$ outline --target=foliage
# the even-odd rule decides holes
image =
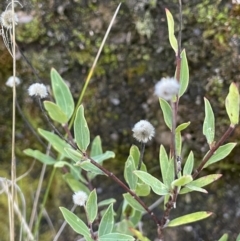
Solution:
[[[205,97],[205,117],[203,125],[203,133],[209,146],[209,150],[194,171],[194,155],[191,151],[182,165],[181,158],[181,148],[182,144],[181,131],[187,128],[191,122],[182,123],[176,126],[177,112],[177,107],[181,97],[187,89],[189,78],[189,72],[186,51],[180,49],[174,34],[174,21],[170,11],[166,9],[166,14],[168,22],[169,40],[178,60],[175,75],[181,86],[178,97],[169,103],[165,100],[159,99],[165,122],[171,132],[172,144],[169,155],[162,144],[159,153],[159,171],[162,175],[162,179],[160,180],[147,171],[145,164],[139,165],[144,153],[143,144],[140,150],[136,146],[132,146],[126,161],[124,171],[124,177],[126,184],[103,166],[103,161],[116,156],[110,151],[102,152],[101,138],[97,136],[91,143],[90,133],[82,104],[74,108],[73,98],[68,88],[56,70],[51,71],[52,88],[55,102],[43,102],[51,120],[56,121],[68,128],[68,122],[73,119],[74,127],[74,138],[68,130],[66,139],[45,130],[39,129],[40,135],[48,141],[59,154],[60,158],[55,160],[51,157],[44,159],[44,154],[36,150],[27,149],[25,153],[48,165],[53,165],[57,168],[69,167],[70,173],[64,178],[72,190],[76,191],[77,186],[89,194],[84,209],[87,222],[64,207],[60,209],[67,223],[72,227],[74,231],[83,236],[85,240],[122,240],[130,241],[137,237],[141,240],[149,240],[136,229],[145,212],[149,214],[158,227],[156,235],[160,241],[164,239],[164,229],[186,224],[204,219],[212,215],[209,211],[197,211],[190,214],[186,214],[171,220],[169,215],[172,209],[176,208],[177,196],[189,193],[194,191],[207,193],[206,189],[201,188],[212,183],[221,177],[221,173],[198,177],[203,169],[225,158],[235,148],[236,143],[223,144],[238,123],[239,109],[239,95],[236,84],[232,84],[226,100],[226,108],[230,121],[229,127],[219,140],[215,140],[215,123],[214,114],[209,101]],[[115,221],[115,213],[112,201],[105,200],[104,210],[98,201],[96,190],[91,188],[91,181],[98,175],[106,175],[122,187],[126,191],[123,195],[123,205],[121,211],[121,218]],[[150,189],[158,196],[164,196],[165,200],[163,217],[159,218],[142,200],[140,196],[150,196]],[[225,235],[219,240],[224,240]]]

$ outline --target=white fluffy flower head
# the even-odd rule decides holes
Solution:
[[[12,76],[10,77],[9,77],[6,83],[7,86],[12,87],[14,86],[14,77]],[[20,80],[18,77],[15,77],[15,86],[19,85],[21,81]]]
[[[39,96],[40,98],[44,98],[48,95],[46,86],[44,84],[36,83],[29,86],[31,87],[28,88],[28,92],[30,96]]]
[[[133,132],[133,137],[138,141],[143,143],[147,143],[148,141],[152,139],[155,133],[155,130],[151,123],[145,120],[140,120],[142,121],[137,122],[134,126],[132,130]]]
[[[10,10],[6,10],[1,14],[0,21],[3,27],[8,28],[6,29],[11,29],[13,25],[13,23],[12,25],[13,21],[14,19],[14,23],[16,26],[18,22],[18,18],[16,14],[15,13],[13,18],[13,14],[12,10],[8,9]]]
[[[87,200],[88,196],[84,191],[78,191],[77,193],[76,191],[74,195],[73,193],[73,201],[75,205],[84,206]]]
[[[166,77],[168,78],[163,78],[159,81],[156,83],[155,88],[155,92],[154,92],[157,96],[162,98],[168,101],[172,99],[172,97],[178,94],[179,88],[180,86],[177,80],[174,78]]]

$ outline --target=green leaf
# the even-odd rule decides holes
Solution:
[[[224,234],[218,241],[227,241],[228,239],[228,234]]]
[[[137,236],[137,240],[142,241],[150,241],[147,237],[143,236],[143,235],[140,231],[136,230],[138,229],[130,228],[131,232],[133,233],[136,238]]]
[[[134,228],[134,224],[129,220],[125,219],[122,219],[121,221],[117,223],[115,227],[114,232],[122,233],[126,235],[132,235],[131,231],[129,230],[132,228]]]
[[[116,202],[116,199],[112,198],[108,199],[102,201],[98,203],[98,207],[107,206],[108,205]]]
[[[184,187],[187,188],[182,191],[184,192],[179,194],[188,193],[194,191],[205,193],[208,193],[207,190],[202,188],[191,185],[191,184],[192,183],[188,184]],[[186,191],[187,190],[189,191]]]
[[[174,227],[198,221],[206,218],[212,215],[212,212],[200,211],[201,212],[197,212],[185,215],[175,219],[171,220],[167,225],[167,227]]]
[[[175,143],[176,147],[176,154],[177,156],[181,156],[182,143],[182,139],[181,132],[175,132],[175,141],[176,145]]]
[[[54,97],[56,101],[56,103],[59,107],[65,114],[67,116],[67,120],[69,120],[71,117],[73,113],[74,109],[74,103],[73,98],[70,91],[68,87],[61,77],[55,69],[52,69],[51,72],[51,80],[53,92]]]
[[[99,239],[97,240],[102,241],[114,241],[112,240],[121,241],[133,241],[135,240],[132,236],[124,234],[116,233],[110,233],[99,237]]]
[[[240,241],[240,233],[237,237],[236,241]]]
[[[171,47],[173,48],[177,56],[178,49],[178,45],[177,40],[174,34],[174,20],[172,15],[168,9],[165,9],[166,13],[167,20],[168,26],[169,39]]]
[[[74,148],[65,148],[65,150],[69,158],[76,162],[81,161],[83,157],[83,155],[77,150],[72,149]]]
[[[136,201],[129,193],[125,193],[124,195],[123,193],[124,198],[130,206],[134,209],[139,211],[143,212],[146,210],[139,204],[140,203]]]
[[[84,236],[85,237],[91,237],[91,235],[89,229],[85,223],[73,213],[67,209],[63,207],[60,207],[60,209],[66,221],[72,228],[75,232]]]
[[[77,111],[76,116],[74,122],[74,131],[76,142],[78,146],[81,151],[86,151],[88,146],[90,142],[90,134],[86,120],[84,116],[84,109],[83,105],[80,105]]]
[[[181,177],[173,181],[171,185],[172,185],[172,187],[176,186],[178,187],[183,186],[191,182],[193,179],[191,175],[184,175],[186,176],[181,176]]]
[[[67,123],[68,119],[65,113],[61,110],[59,106],[52,102],[48,101],[44,101],[44,106],[48,113],[48,114],[52,120],[57,121],[59,123],[63,124]]]
[[[97,156],[103,154],[102,145],[100,136],[96,136],[93,141],[91,147],[90,157]]]
[[[67,173],[63,175],[64,180],[65,180],[73,192],[77,192],[77,191],[81,190],[87,193],[88,195],[89,191],[89,190],[86,186],[86,185],[79,181],[75,179],[71,173]],[[87,181],[86,180],[83,182],[87,184]]]
[[[37,150],[27,149],[23,151],[26,155],[30,156],[38,160],[44,164],[49,165],[54,165],[56,162],[56,160],[52,158],[52,157],[41,152]]]
[[[194,156],[192,151],[191,151],[188,156],[188,157],[184,166],[183,173],[183,175],[191,175],[193,170],[194,162]]]
[[[180,82],[179,97],[181,97],[185,92],[188,87],[189,81],[189,71],[187,58],[185,49],[183,49],[181,53],[181,67],[180,78]]]
[[[154,192],[159,195],[165,195],[169,193],[168,188],[161,182],[159,180],[148,173],[143,171],[134,171],[134,174],[138,176],[141,180],[152,188],[153,192]]]
[[[136,189],[138,179],[136,175],[133,175],[133,171],[137,170],[136,169],[133,157],[130,155],[125,163],[124,173],[124,177],[129,186],[131,190],[135,190],[135,187]]]
[[[222,175],[223,174],[213,174],[205,176],[193,181],[187,185],[198,187],[203,187],[219,179]],[[180,194],[184,194],[192,191],[192,190],[186,187],[185,187],[181,189]]]
[[[87,161],[83,161],[76,164],[81,167],[83,169],[88,172],[91,172],[97,175],[105,175],[99,168],[93,165],[90,161],[91,160],[85,160]]]
[[[204,97],[205,107],[205,117],[203,127],[203,133],[206,137],[208,143],[211,147],[211,145],[214,141],[215,131],[215,120],[213,111],[209,101],[205,98]]]
[[[160,166],[163,182],[166,185],[170,184],[168,182],[168,172],[167,174],[169,163],[168,156],[165,149],[163,145],[160,146],[159,156]]]
[[[114,223],[114,217],[113,204],[110,204],[108,208],[105,212],[101,220],[99,227],[98,234],[99,238],[104,235],[107,234],[111,233],[113,229]]]
[[[178,132],[180,132],[185,129],[189,126],[191,122],[186,122],[188,123],[183,123],[178,126],[175,131]]]
[[[86,203],[86,212],[88,217],[88,221],[91,223],[93,223],[97,216],[98,210],[97,202],[97,198],[96,189],[94,189],[90,194]]]
[[[61,154],[66,157],[68,157],[68,155],[66,151],[65,152],[65,148],[71,148],[71,147],[67,142],[63,140],[57,135],[51,132],[47,131],[44,130],[39,128],[38,130],[39,134],[43,137],[51,144],[53,148]]]
[[[160,106],[162,110],[165,123],[169,128],[171,131],[172,129],[172,111],[171,107],[167,101],[161,98],[159,98],[160,104]]]
[[[137,146],[133,145],[132,145],[130,149],[130,154],[133,158],[134,160],[135,166],[138,166],[138,163],[140,159],[140,152]]]
[[[168,168],[166,173],[166,177],[167,181],[166,181],[168,189],[169,189],[173,188],[171,187],[171,183],[174,181],[175,175],[174,164],[174,160],[172,159],[170,159],[168,164]]]
[[[236,143],[229,143],[219,147],[212,156],[207,162],[204,166],[203,168],[205,168],[210,165],[223,159],[230,154],[230,153],[236,145]],[[207,152],[206,156],[208,154]]]
[[[137,184],[136,191],[135,191],[138,196],[148,196],[151,190],[151,188],[149,187],[150,186],[144,183],[140,180],[142,182],[138,182]]]
[[[239,105],[240,101],[238,88],[236,84],[234,83],[233,82],[230,86],[228,95],[227,96],[225,102],[226,110],[229,117],[230,121],[232,125],[235,125],[239,123]]]
[[[96,162],[100,164],[104,161],[108,159],[113,158],[115,157],[115,153],[111,151],[106,151],[105,153],[95,156],[92,157],[92,159]]]

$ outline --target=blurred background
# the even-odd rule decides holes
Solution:
[[[131,145],[138,144],[133,138],[131,129],[136,122],[142,119],[148,119],[156,129],[156,138],[147,145],[144,160],[151,174],[160,178],[158,155],[160,143],[169,148],[170,135],[164,123],[158,100],[153,94],[154,84],[164,76],[173,76],[175,71],[175,55],[169,44],[165,12],[165,8],[169,9],[174,16],[177,35],[178,25],[178,0],[123,0],[120,10],[106,43],[83,101],[87,121],[93,138],[97,135],[101,136],[104,150],[113,150],[116,154],[116,158],[105,163],[106,167],[120,177]],[[17,76],[21,79],[21,83],[17,88],[17,101],[20,108],[17,114],[16,139],[17,176],[24,174],[34,162],[23,154],[23,150],[27,148],[44,150],[43,146],[30,129],[26,119],[36,131],[38,127],[50,129],[34,99],[30,98],[27,93],[28,85],[39,81],[50,86],[50,70],[53,66],[68,83],[76,101],[99,48],[101,42],[119,1],[93,0],[21,0],[22,8],[17,6],[16,10],[19,20],[16,30],[16,37],[19,48],[17,55]],[[209,149],[202,133],[204,114],[203,96],[207,97],[211,102],[216,118],[216,141],[220,138],[229,125],[229,121],[225,111],[224,102],[231,82],[240,83],[240,5],[226,0],[183,0],[183,16],[182,47],[186,49],[190,73],[190,84],[186,93],[180,100],[178,123],[190,121],[191,125],[183,132],[183,161],[191,150],[193,150],[197,164]],[[174,229],[166,230],[167,240],[180,241],[188,240],[207,241],[218,240],[223,233],[228,233],[231,240],[235,240],[240,230],[240,169],[239,126],[228,141],[239,143],[229,157],[200,174],[223,173],[223,178],[206,188],[210,194],[191,193],[184,196],[179,196],[177,208],[171,212],[172,218],[192,212],[203,210],[213,211],[214,215],[207,220]],[[1,105],[0,116],[0,176],[10,178],[12,95],[12,90],[4,84],[12,74],[12,58],[0,38],[0,101]],[[72,205],[72,192],[62,178],[61,169],[56,173],[46,210],[57,232],[63,220],[58,207],[64,206],[70,209]],[[36,162],[28,175],[18,182],[26,198],[29,216],[32,208],[32,202],[37,186],[42,165]],[[101,199],[111,196],[121,200],[122,190],[105,177],[97,177],[95,183]],[[8,240],[8,225],[6,221],[7,207],[6,197],[2,194],[0,200],[0,222],[1,241]],[[43,218],[39,240],[52,240],[53,229],[49,228],[48,220]],[[68,225],[59,240],[77,240],[77,236]],[[156,237],[153,223],[149,222],[148,226],[142,227],[152,240]],[[48,166],[45,178],[45,189],[52,168]],[[0,8],[3,13],[8,2],[1,1]],[[145,202],[150,205],[157,197],[153,196]],[[162,206],[156,210],[158,214],[162,214]],[[146,216],[143,221],[148,222],[150,217]],[[33,67],[39,77],[34,74]],[[121,203],[115,205],[116,210]]]

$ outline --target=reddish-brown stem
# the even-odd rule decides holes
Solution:
[[[217,149],[224,143],[231,134],[235,128],[235,126],[231,125],[230,125],[226,132],[223,135],[218,142],[214,145],[203,159],[198,167],[195,171],[193,175],[192,174],[193,179],[195,179],[201,171],[202,170],[204,166],[207,162],[214,154]]]

